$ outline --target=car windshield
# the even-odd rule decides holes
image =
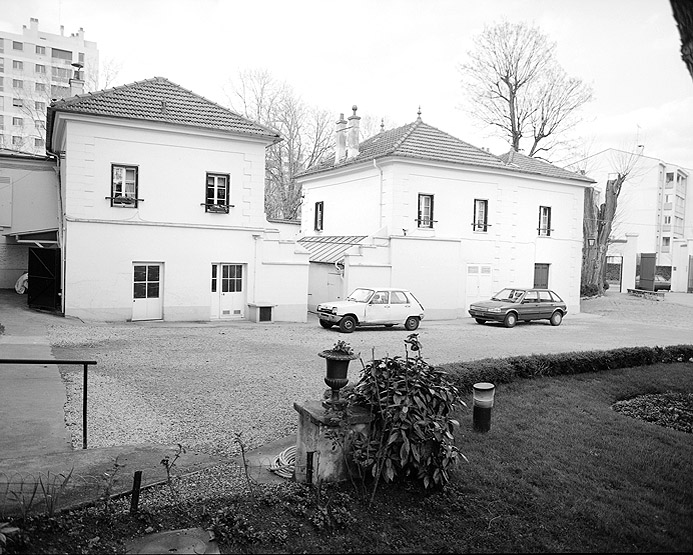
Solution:
[[[367,302],[373,294],[375,290],[369,289],[358,288],[351,293],[346,299],[348,301],[363,302]]]
[[[504,289],[492,296],[491,300],[515,302],[519,302],[521,298],[525,291],[524,290],[510,289]]]

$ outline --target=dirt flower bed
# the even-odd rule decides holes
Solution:
[[[693,393],[663,393],[642,395],[631,399],[619,401],[612,406],[614,410],[632,418],[636,418],[662,426],[689,433],[693,433]]]

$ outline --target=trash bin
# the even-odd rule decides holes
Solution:
[[[494,403],[495,387],[492,383],[481,382],[473,385],[473,430],[476,432],[485,433],[490,430],[492,408]]]

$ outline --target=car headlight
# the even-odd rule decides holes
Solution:
[[[499,313],[503,310],[502,309],[497,307],[493,308],[489,308],[488,311],[488,312]]]

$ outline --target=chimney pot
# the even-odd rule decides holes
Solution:
[[[356,115],[357,105],[352,105],[353,114],[348,118],[349,124],[347,132],[347,158],[351,158],[356,157],[359,153],[360,131],[360,117]]]
[[[336,123],[335,134],[335,164],[339,164],[344,159],[346,152],[346,126],[347,122],[344,118],[344,114],[340,113],[339,119]]]

